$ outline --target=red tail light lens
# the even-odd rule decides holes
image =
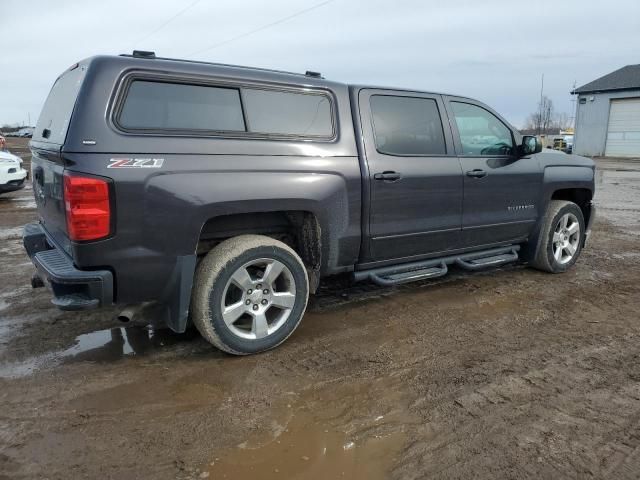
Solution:
[[[107,181],[99,179],[73,175],[64,173],[64,194],[67,229],[69,238],[74,241],[94,240],[108,236],[110,232],[111,217],[109,195],[109,185]]]

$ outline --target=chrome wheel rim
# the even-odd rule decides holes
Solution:
[[[580,238],[580,225],[576,216],[571,213],[567,213],[560,218],[554,230],[552,248],[555,260],[560,264],[565,264],[571,261],[575,255],[578,249]]]
[[[222,295],[221,304],[222,319],[233,334],[243,339],[256,340],[268,337],[273,334],[282,327],[289,317],[295,304],[296,294],[296,287],[293,274],[285,264],[275,259],[261,258],[246,263],[237,269],[228,280]]]

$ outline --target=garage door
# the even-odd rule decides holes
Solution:
[[[605,156],[623,156],[640,157],[640,98],[635,98],[631,99],[611,100]]]

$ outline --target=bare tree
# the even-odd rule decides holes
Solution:
[[[539,103],[538,109],[539,129],[540,133],[546,132],[551,126],[552,121],[554,113],[554,109],[553,104],[550,98],[544,95]]]
[[[548,130],[554,126],[554,109],[552,100],[548,96],[543,96],[538,104],[537,110],[528,117],[525,125],[527,129],[535,130],[537,134],[542,134],[547,133]]]
[[[561,130],[565,130],[571,127],[571,122],[570,118],[568,114],[564,112],[560,112],[555,115],[555,116],[553,124],[554,127],[559,129]]]

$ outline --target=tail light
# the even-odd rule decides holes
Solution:
[[[109,192],[109,183],[102,179],[72,175],[65,171],[64,178],[64,195],[66,215],[67,230],[70,240],[77,241],[96,240],[110,235],[111,215]]]

